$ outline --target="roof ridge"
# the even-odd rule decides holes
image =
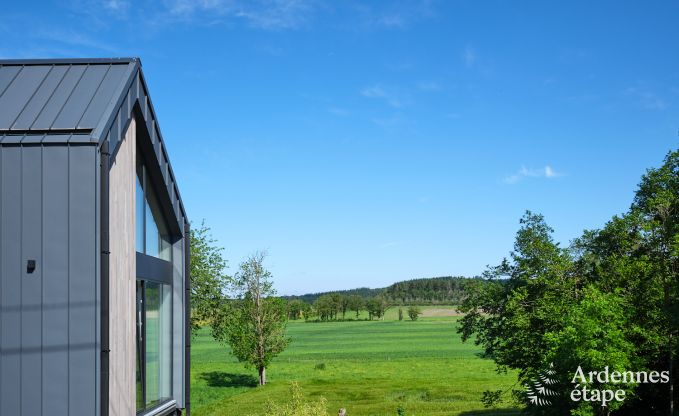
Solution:
[[[141,62],[140,57],[113,57],[109,58],[49,58],[27,59],[0,59],[0,66],[25,65],[46,65],[51,64],[55,65],[62,64],[128,64],[132,62]]]

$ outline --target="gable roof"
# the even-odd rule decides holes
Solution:
[[[164,182],[167,193],[167,208],[175,213],[180,229],[186,219],[186,215],[142,72],[140,58],[97,58],[93,59],[54,59],[0,60],[0,144],[77,143],[96,143],[100,145],[108,139],[112,159],[122,138],[123,131],[136,111],[140,123],[145,125],[155,157],[156,169]]]

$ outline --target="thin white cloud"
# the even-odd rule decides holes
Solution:
[[[252,27],[270,30],[295,29],[306,23],[314,9],[316,2],[312,0],[258,0],[254,1],[238,0],[165,0],[164,6],[170,20],[174,19],[189,22],[213,22],[217,19],[234,18],[243,20]]]
[[[361,90],[361,95],[367,98],[380,99],[386,102],[390,106],[395,108],[399,108],[403,107],[406,101],[402,96],[391,89],[384,87],[379,84],[373,85],[375,86],[366,87]]]
[[[403,244],[399,241],[388,241],[390,242],[386,242],[380,245],[379,244],[379,248],[383,249],[397,246]]]
[[[59,44],[85,48],[103,51],[111,53],[120,53],[119,49],[112,45],[100,41],[84,33],[69,29],[64,30],[51,28],[44,28],[33,33],[34,38],[50,41]]]
[[[478,59],[478,55],[476,51],[473,47],[469,46],[466,46],[462,54],[462,59],[465,65],[469,68],[471,68],[476,63]]]
[[[437,15],[432,0],[414,0],[416,1],[386,3],[385,5],[380,7],[378,3],[374,2],[364,2],[359,4],[356,8],[355,14],[359,15],[365,27],[370,28],[405,29],[423,20],[432,18]]]
[[[517,172],[502,179],[505,184],[515,184],[527,178],[540,178],[551,179],[563,176],[563,174],[554,170],[550,165],[547,165],[542,168],[533,169],[522,166],[520,170]]]
[[[332,107],[327,110],[332,114],[338,116],[347,116],[351,113],[346,109],[338,107]]]
[[[645,109],[650,110],[664,110],[668,108],[669,104],[667,101],[654,92],[644,87],[630,87],[625,91],[625,95],[632,97]]]
[[[442,86],[438,83],[433,81],[422,81],[417,84],[418,91],[419,90],[425,92],[437,92],[442,90]]]

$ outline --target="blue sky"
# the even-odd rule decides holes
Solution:
[[[564,245],[586,228],[596,228],[629,206],[636,184],[646,168],[659,165],[665,153],[679,144],[679,31],[677,2],[411,1],[377,2],[301,0],[241,1],[237,0],[95,1],[4,2],[0,24],[0,56],[6,58],[45,57],[140,56],[189,217],[195,222],[205,220],[224,249],[232,272],[247,254],[266,248],[279,292],[287,294],[363,286],[380,287],[402,279],[447,275],[477,275],[509,253],[521,214],[528,209],[544,214]]]

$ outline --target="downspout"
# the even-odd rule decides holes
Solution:
[[[184,222],[184,282],[185,294],[184,305],[185,311],[184,324],[185,342],[184,373],[184,385],[185,415],[190,416],[190,361],[191,339],[191,325],[190,321],[191,317],[190,298],[191,289],[190,274],[190,226],[188,222]]]
[[[100,157],[100,198],[101,204],[100,211],[100,234],[101,260],[100,284],[101,288],[100,292],[101,296],[100,325],[101,348],[100,361],[100,416],[109,416],[109,354],[110,350],[109,339],[109,259],[110,252],[109,241],[109,183],[110,163],[109,140],[104,140],[101,146]]]

